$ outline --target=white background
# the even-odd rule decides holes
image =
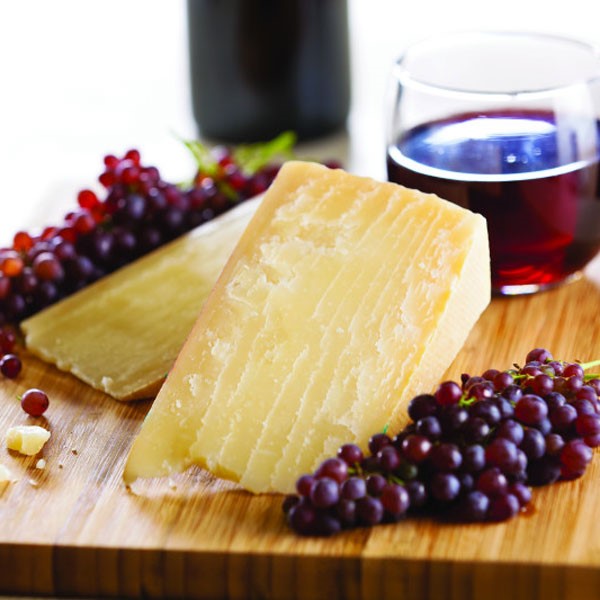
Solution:
[[[167,179],[178,180],[191,175],[191,160],[174,136],[195,137],[189,98],[186,11],[184,0],[0,0],[0,244],[7,243],[17,229],[29,224],[40,225],[56,223],[66,209],[74,206],[77,189],[94,185],[105,153],[121,153],[131,146],[141,150],[144,162],[157,165]],[[505,0],[501,3],[482,0],[349,0],[353,87],[353,100],[347,135],[336,136],[317,144],[322,154],[338,154],[351,171],[384,178],[384,100],[389,67],[407,44],[440,31],[461,29],[535,30],[572,36],[600,43],[600,8],[594,8],[595,0],[571,0],[561,3],[550,0]]]

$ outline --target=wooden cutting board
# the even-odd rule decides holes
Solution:
[[[18,482],[0,486],[0,593],[61,596],[175,598],[379,599],[383,598],[468,600],[600,598],[600,453],[582,479],[535,490],[531,511],[504,524],[446,525],[422,519],[344,533],[332,539],[302,539],[287,530],[278,496],[253,496],[196,468],[169,480],[140,481],[129,492],[120,481],[127,452],[150,403],[121,404],[24,353],[24,371],[16,381],[0,380],[0,436],[12,425],[43,422],[53,433],[43,452],[47,468],[35,469],[37,458],[23,458],[0,448],[0,460],[18,476]],[[585,361],[600,357],[600,265],[597,260],[582,280],[535,296],[493,300],[446,376],[456,378],[463,372],[478,373],[489,367],[504,368],[523,361],[526,351],[537,346],[549,347],[557,358]],[[15,397],[32,385],[45,389],[52,400],[45,420],[26,417]]]

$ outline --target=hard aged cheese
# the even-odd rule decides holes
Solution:
[[[15,426],[8,429],[6,436],[6,445],[8,449],[15,451],[28,456],[32,456],[38,454],[51,436],[50,432],[42,427],[33,425],[31,426]]]
[[[285,164],[230,258],[134,442],[124,472],[125,481],[170,474],[198,464],[255,492],[290,492],[298,476],[315,468],[318,462],[348,441],[365,445],[371,434],[400,424],[403,408],[411,395],[430,389],[450,364],[490,298],[489,251],[484,218],[433,196],[312,164],[295,162]]]
[[[130,400],[155,396],[192,326],[205,299],[258,204],[257,199],[247,202],[56,304],[23,322],[26,344],[31,352],[71,373],[90,385],[120,400]]]

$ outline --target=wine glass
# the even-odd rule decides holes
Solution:
[[[410,46],[393,67],[387,139],[387,166],[389,180],[439,196],[481,214],[487,219],[491,254],[492,288],[497,295],[530,294],[575,279],[600,250],[600,123],[600,59],[597,49],[584,41],[537,33],[501,32],[465,32],[445,34]]]

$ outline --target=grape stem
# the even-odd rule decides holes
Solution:
[[[585,363],[580,363],[581,368],[585,371],[586,370],[600,365],[600,359],[592,361]],[[593,379],[600,378],[600,374],[596,373],[591,373],[587,374],[584,374],[584,381],[589,381]]]
[[[393,483],[400,485],[405,485],[405,481],[396,475],[392,474],[390,476],[389,474],[388,480]]]
[[[458,403],[460,406],[467,407],[474,403],[477,399],[474,397],[469,397],[467,392],[464,392],[460,399]]]
[[[597,366],[600,366],[600,359],[592,361],[585,363],[580,363],[581,368],[584,370]]]

